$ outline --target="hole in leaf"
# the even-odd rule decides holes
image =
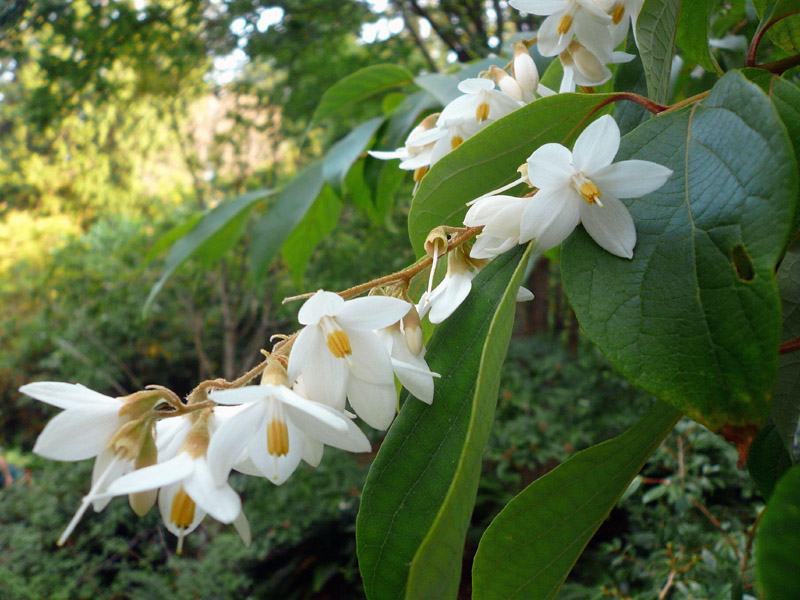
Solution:
[[[731,259],[740,280],[752,281],[754,277],[754,269],[750,257],[743,245],[736,245],[731,252]]]

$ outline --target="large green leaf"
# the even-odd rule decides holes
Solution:
[[[511,598],[545,600],[553,598],[586,545],[647,460],[680,418],[680,414],[667,404],[657,401],[633,427],[621,435],[580,452],[534,482],[512,500],[493,521],[482,537],[473,565],[473,600],[507,600]]]
[[[309,261],[316,247],[335,229],[342,210],[342,204],[339,198],[329,186],[324,186],[318,197],[303,219],[285,241],[281,250],[281,256],[288,266],[296,284],[301,287],[304,274]]]
[[[771,98],[786,129],[792,142],[796,160],[800,161],[800,88],[786,80],[764,70],[752,68],[743,70],[743,74],[749,79],[760,86]],[[796,232],[800,226],[800,210],[796,210],[792,231]]]
[[[679,14],[681,6],[681,0],[645,0],[636,23],[637,42],[647,79],[648,92],[649,98],[664,105],[667,101],[671,70],[677,35]]]
[[[218,257],[227,250],[236,242],[245,218],[243,214],[251,208],[254,203],[274,193],[271,189],[250,192],[224,202],[213,208],[182,237],[173,244],[167,256],[161,278],[152,287],[144,306],[145,313],[166,282],[191,256],[204,253]],[[181,229],[174,229],[173,234]]]
[[[467,202],[518,177],[517,168],[524,163],[533,151],[544,143],[555,142],[564,143],[573,138],[594,116],[600,116],[613,94],[561,94],[556,96],[539,99],[502,118],[466,141],[454,151],[437,162],[422,180],[413,200],[409,216],[409,236],[417,256],[422,256],[424,241],[431,229],[442,224],[462,226]]]
[[[371,468],[364,487],[357,523],[357,545],[360,569],[369,600],[455,598],[460,578],[461,555],[477,487],[481,456],[494,412],[500,369],[509,340],[517,290],[523,274],[526,254],[521,247],[500,257],[488,265],[473,281],[473,292],[451,317],[438,326],[428,346],[429,365],[443,376],[436,380],[435,398],[430,406],[407,396],[400,413],[389,431]]]
[[[625,201],[636,223],[638,241],[631,261],[606,253],[580,227],[562,246],[563,283],[582,326],[624,376],[715,431],[722,432],[745,452],[754,432],[766,419],[776,374],[781,322],[780,300],[773,270],[788,236],[797,196],[798,174],[790,142],[774,108],[762,90],[734,71],[722,78],[701,104],[651,119],[623,138],[617,159],[633,158],[654,161],[673,169],[673,175],[662,188],[642,198]]]
[[[796,13],[778,21],[767,30],[767,34],[774,43],[790,54],[800,53],[800,13]],[[764,27],[777,19],[798,9],[797,0],[753,0],[753,4],[762,19],[758,29],[759,33]]]
[[[363,68],[347,76],[336,83],[324,93],[315,111],[311,121],[312,126],[329,117],[348,106],[382,92],[413,82],[413,75],[405,68],[397,65],[387,64],[382,64]]]
[[[323,183],[322,163],[315,163],[302,171],[283,188],[277,196],[274,203],[254,226],[250,248],[249,263],[251,277],[257,281],[262,279],[284,242],[301,221],[320,193]]]
[[[710,19],[712,4],[711,0],[692,0],[691,5],[683,6],[680,12],[677,33],[677,43],[687,58],[697,63],[707,70],[722,74],[722,70],[710,51],[709,40],[711,36]]]
[[[787,451],[794,457],[794,438],[800,419],[800,352],[792,352],[779,357],[778,375],[773,394],[773,403],[771,415],[777,431]],[[783,307],[783,324],[781,338],[781,343],[800,338],[800,247],[795,246],[789,250],[783,259],[777,273],[777,279]]]
[[[756,569],[758,585],[762,591],[764,600],[783,600],[796,597],[800,586],[800,464],[790,469],[779,481],[769,501],[759,524],[756,539]]]
[[[792,460],[774,424],[770,421],[759,432],[752,444],[748,455],[747,468],[763,497],[769,500],[779,479],[792,465]]]

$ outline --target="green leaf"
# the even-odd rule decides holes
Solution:
[[[322,169],[324,178],[337,192],[341,193],[344,179],[352,166],[365,150],[369,144],[378,128],[384,122],[384,117],[377,117],[360,124],[330,148],[324,160]]]
[[[481,539],[473,565],[473,600],[505,600],[512,598],[546,600],[554,597],[586,545],[648,459],[680,418],[680,414],[664,402],[657,401],[637,423],[622,435],[582,451],[532,483],[509,503],[492,522]]]
[[[771,417],[787,451],[794,457],[794,439],[800,419],[800,352],[793,352],[779,356],[777,380],[773,392],[773,405],[771,411]],[[777,273],[777,280],[782,302],[783,314],[783,324],[780,342],[784,343],[800,337],[800,247],[794,246],[785,255]]]
[[[407,395],[400,413],[386,437],[367,477],[362,496],[356,531],[359,564],[367,596],[370,600],[455,598],[460,578],[461,557],[465,536],[476,494],[481,458],[495,407],[500,369],[509,340],[517,290],[524,271],[528,251],[520,247],[491,262],[473,281],[473,288],[481,292],[471,294],[452,316],[438,326],[428,346],[429,367],[443,376],[436,380],[435,398],[430,406]]]
[[[793,464],[790,454],[784,446],[780,436],[773,423],[769,422],[766,426],[761,429],[752,444],[748,455],[747,468],[763,497],[769,500],[779,479]]]
[[[249,258],[250,275],[252,280],[259,281],[265,276],[273,260],[288,237],[301,221],[321,191],[323,183],[322,163],[318,162],[308,167],[295,176],[277,195],[274,203],[253,227]]]
[[[769,96],[773,102],[792,142],[796,160],[800,162],[800,88],[777,76],[764,70],[752,68],[742,70],[743,74],[749,79],[761,87]],[[792,231],[797,232],[800,227],[800,210],[796,210]]]
[[[709,41],[711,36],[710,17],[713,2],[709,0],[692,0],[691,5],[687,4],[681,7],[678,23],[677,36],[677,43],[687,58],[700,65],[708,71],[715,72],[721,75],[722,71],[710,50]]]
[[[145,256],[143,263],[147,265],[163,252],[172,246],[177,240],[185,235],[197,225],[203,217],[203,213],[194,213],[185,221],[174,226],[159,238]]]
[[[383,64],[363,68],[340,80],[324,93],[317,107],[311,120],[310,127],[315,125],[346,107],[382,92],[413,82],[413,75],[405,68],[397,65]]]
[[[626,377],[713,430],[722,430],[743,452],[767,414],[777,367],[777,350],[780,334],[780,301],[773,271],[788,237],[797,195],[798,176],[790,143],[769,98],[739,73],[725,74],[701,104],[651,119],[623,138],[617,160],[636,158],[663,164],[675,171],[664,187],[640,199],[624,200],[636,224],[638,240],[632,261],[607,254],[580,227],[562,246],[562,271],[565,288],[583,329]]]
[[[646,95],[647,85],[642,63],[638,54],[635,59],[627,63],[620,64],[613,80],[614,91],[625,92],[631,92],[642,95]],[[642,106],[631,101],[615,102],[613,115],[620,128],[621,133],[625,135],[636,127],[650,118],[652,114]]]
[[[795,465],[779,481],[766,507],[757,530],[755,550],[757,582],[765,600],[781,600],[796,597],[800,586],[800,465]]]
[[[774,43],[790,54],[800,53],[800,12],[790,16],[778,21],[767,30],[767,34]],[[753,4],[761,18],[757,33],[773,21],[798,9],[797,0],[753,0]]]
[[[342,204],[335,192],[328,186],[324,186],[318,197],[303,219],[285,241],[281,250],[282,257],[287,264],[295,282],[298,286],[302,284],[304,273],[310,259],[316,247],[335,229],[342,210]]]
[[[672,61],[675,49],[681,0],[645,0],[636,24],[637,42],[646,75],[649,98],[658,103],[663,104],[667,103]]]
[[[459,78],[455,74],[432,73],[414,77],[414,83],[434,97],[441,106],[444,106],[463,94],[458,90]]]
[[[461,226],[467,209],[466,202],[518,178],[517,168],[524,163],[533,151],[544,143],[554,142],[565,143],[573,138],[595,117],[600,117],[613,94],[560,94],[555,96],[539,99],[500,119],[464,142],[455,150],[436,163],[422,180],[413,200],[409,215],[409,237],[418,257],[424,253],[424,241],[431,229],[442,224]]]
[[[226,245],[239,238],[233,235],[242,222],[242,214],[250,209],[254,203],[273,194],[273,189],[253,191],[223,202],[206,213],[200,221],[185,235],[175,242],[167,256],[161,278],[153,285],[142,310],[146,313],[154,300],[168,279],[193,255],[205,252],[207,257],[218,256],[231,247]]]

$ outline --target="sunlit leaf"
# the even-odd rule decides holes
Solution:
[[[437,327],[428,347],[429,366],[443,376],[436,380],[435,396],[431,406],[407,396],[400,413],[389,431],[371,468],[364,488],[357,523],[357,542],[359,563],[367,596],[370,600],[454,597],[460,578],[461,554],[477,488],[481,458],[495,407],[500,369],[509,342],[517,289],[524,271],[523,247],[491,262],[473,281],[473,292],[453,315]]]
[[[586,545],[647,460],[680,418],[680,414],[666,403],[657,401],[637,423],[622,435],[582,451],[535,481],[509,503],[492,522],[482,537],[473,565],[473,600],[506,600],[510,598],[533,598],[547,600],[555,597],[559,589]]]
[[[395,88],[399,86],[413,82],[413,75],[405,68],[397,65],[383,64],[363,68],[342,79],[324,93],[315,111],[311,121],[312,126],[333,115],[348,106],[375,95]]]
[[[352,166],[365,150],[383,121],[384,117],[376,117],[358,125],[343,138],[335,143],[327,152],[322,169],[324,179],[336,190],[340,192],[346,175]]]

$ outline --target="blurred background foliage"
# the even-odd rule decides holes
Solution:
[[[253,530],[253,546],[244,549],[233,530],[208,520],[179,557],[154,511],[138,521],[121,499],[84,520],[63,550],[53,544],[87,488],[90,464],[54,464],[29,454],[37,434],[55,411],[17,394],[18,386],[38,379],[76,382],[118,396],[157,382],[185,395],[201,378],[234,376],[254,364],[271,334],[293,330],[296,306],[280,304],[285,296],[319,288],[340,289],[406,265],[413,259],[404,228],[412,186],[409,175],[391,182],[388,202],[376,199],[377,161],[359,161],[339,185],[326,186],[316,208],[326,218],[304,221],[307,236],[257,278],[252,278],[250,247],[260,242],[259,220],[275,203],[265,190],[279,186],[323,156],[324,150],[356,124],[394,110],[404,95],[347,107],[322,124],[311,125],[313,111],[324,91],[348,73],[379,62],[403,65],[411,72],[436,72],[508,49],[508,39],[536,28],[536,20],[509,9],[505,0],[373,0],[9,0],[0,6],[0,448],[9,461],[31,472],[31,482],[0,490],[0,598],[298,598],[363,598],[355,559],[354,520],[369,459],[332,450],[317,470],[302,468],[281,488],[250,478],[236,478]],[[564,598],[729,598],[751,590],[749,535],[761,502],[747,477],[735,468],[736,452],[707,431],[686,422],[673,433],[596,536],[562,592]],[[470,560],[482,530],[505,503],[532,481],[578,450],[623,432],[652,400],[617,376],[603,357],[583,340],[559,283],[557,257],[539,258],[528,279],[537,301],[520,307],[465,559]],[[169,246],[227,198],[247,193],[264,195],[176,272],[145,312],[149,292],[160,278]],[[754,19],[739,0],[727,4],[718,31],[752,31]],[[675,97],[690,95],[704,85],[687,64],[678,75]],[[462,594],[469,597],[468,568]],[[336,222],[334,233],[318,224]],[[722,55],[734,65],[740,54]]]

